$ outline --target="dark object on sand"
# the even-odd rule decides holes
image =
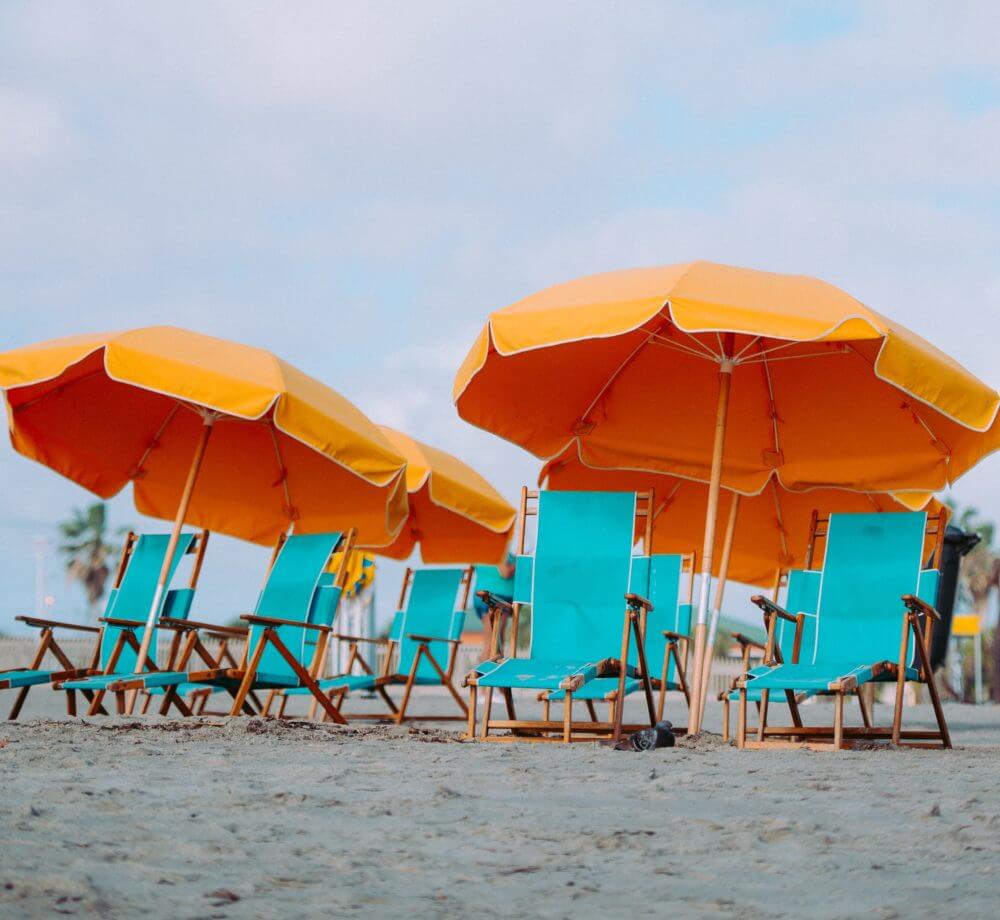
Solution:
[[[949,524],[946,529],[940,565],[941,574],[935,606],[941,617],[941,623],[937,625],[933,632],[931,655],[931,667],[936,670],[943,664],[947,653],[962,558],[966,555],[979,543],[981,538],[978,534],[968,532]]]
[[[657,723],[652,727],[635,732],[619,745],[617,749],[635,751],[647,751],[655,749],[675,746],[676,740],[672,730],[672,723],[666,720]]]

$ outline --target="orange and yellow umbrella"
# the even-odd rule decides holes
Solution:
[[[700,594],[695,632],[695,696],[699,694],[720,488],[759,494],[772,478],[789,490],[842,486],[868,492],[939,491],[1000,445],[1000,395],[922,338],[824,281],[701,262],[596,275],[552,287],[492,314],[460,368],[453,391],[460,416],[549,460],[573,445],[589,466],[647,470],[708,482]]]
[[[398,537],[389,545],[378,549],[380,554],[397,559],[407,559],[419,542],[421,557],[425,563],[500,563],[504,558],[516,517],[516,510],[476,471],[450,454],[389,428],[381,427],[383,435],[407,461],[406,479],[409,502],[409,516]]]
[[[173,536],[148,621],[152,624],[160,603],[176,542],[184,522],[260,543],[271,543],[290,528],[302,533],[356,528],[362,542],[390,542],[406,520],[405,461],[370,420],[338,393],[267,351],[175,328],[153,327],[117,333],[85,335],[47,341],[0,354],[0,384],[6,395],[10,435],[15,449],[103,497],[112,497],[131,482],[136,509],[145,514],[174,520]],[[147,649],[143,647],[136,670],[143,668]]]

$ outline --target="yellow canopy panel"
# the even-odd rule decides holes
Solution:
[[[6,392],[11,440],[16,449],[107,499],[132,482],[137,510],[159,518],[173,519],[205,418],[216,418],[186,520],[190,524],[267,544],[291,526],[300,533],[357,528],[361,540],[392,540],[406,519],[405,461],[370,420],[339,393],[264,350],[170,327],[150,327],[125,332],[68,337],[0,353],[0,385]]]
[[[420,544],[422,561],[430,563],[463,562],[500,562],[504,557],[516,516],[516,510],[476,471],[450,454],[389,428],[381,427],[382,434],[407,461],[406,477],[410,512],[407,523],[393,543],[378,550],[382,554],[401,559],[407,558],[416,544]]]
[[[491,315],[458,372],[454,392],[460,416],[548,460],[575,444],[586,464],[599,467],[640,469],[708,481],[721,373],[733,373],[722,477],[724,486],[743,492],[760,492],[773,475],[786,488],[849,487],[871,492],[940,490],[1000,445],[999,394],[919,336],[822,280],[695,261],[681,265],[600,274],[553,286]]]

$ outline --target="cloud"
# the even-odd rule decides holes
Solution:
[[[546,285],[594,271],[699,258],[820,275],[935,341],[985,379],[995,381],[993,346],[1000,331],[1000,270],[996,265],[1000,204],[997,14],[993,3],[796,4],[566,3],[332,5],[318,2],[139,5],[109,1],[87,5],[8,4],[0,12],[0,309],[11,345],[82,330],[171,322],[268,347],[334,386],[375,418],[452,451],[484,472],[512,499],[537,466],[525,453],[459,421],[450,403],[451,375],[488,313]],[[83,493],[7,453],[0,460],[11,520],[56,521]],[[1000,490],[984,466],[958,487],[988,513],[1000,514]],[[31,600],[29,584],[0,604],[0,621]],[[210,607],[227,611],[237,602],[220,587],[206,595]],[[31,567],[13,543],[0,570]],[[221,561],[244,559],[234,548]]]

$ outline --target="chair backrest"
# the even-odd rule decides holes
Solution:
[[[531,657],[559,661],[590,661],[619,656],[620,652],[625,602],[631,568],[637,497],[635,493],[605,492],[540,491],[536,543],[531,580]]]
[[[799,651],[799,662],[812,662],[816,645],[816,627],[822,571],[802,569],[789,571],[784,608],[793,615],[805,612]],[[796,625],[779,618],[776,628],[776,638],[786,663],[792,663]]]
[[[398,673],[409,674],[420,643],[408,637],[412,635],[430,636],[456,640],[460,638],[464,625],[465,612],[459,594],[467,570],[463,568],[416,569],[412,573],[404,608],[399,614],[397,639],[399,643]],[[428,644],[429,650],[442,669],[447,670],[453,645],[445,641],[435,641]],[[441,679],[429,660],[422,656],[417,668],[417,677],[435,680]]]
[[[156,594],[157,584],[170,540],[169,534],[144,534],[134,538],[120,583],[108,593],[103,616],[146,623]],[[181,613],[186,617],[194,590],[189,588],[176,591],[168,590],[160,602],[157,618],[164,613],[175,616]],[[101,635],[99,665],[102,670],[107,670],[111,656],[122,632],[122,627],[106,624]],[[190,550],[197,535],[189,533],[181,533],[166,582],[168,586],[183,556]],[[115,665],[115,672],[126,673],[135,669],[137,652],[126,643],[122,648]],[[154,625],[150,643],[151,655],[155,659],[157,631]],[[138,643],[142,644],[146,626],[134,629],[133,634]]]
[[[342,592],[334,575],[326,571],[330,559],[343,538],[340,532],[287,536],[272,564],[254,612],[259,616],[332,626]],[[301,666],[309,670],[320,634],[316,631],[285,625],[276,628],[277,636]],[[297,680],[294,670],[274,646],[267,642],[258,667],[258,674]],[[247,643],[248,655],[252,657],[265,628],[254,624],[250,630]]]
[[[901,595],[921,593],[922,555],[925,537],[926,514],[922,512],[831,514],[821,579],[813,663],[869,663],[898,660],[904,610]],[[924,578],[924,591],[936,586],[936,580],[930,574]],[[804,650],[800,661],[808,661]]]
[[[649,557],[633,557],[630,584],[630,591],[644,596],[654,604],[653,610],[647,614],[644,648],[650,676],[660,678],[667,642],[662,631],[667,630],[685,636],[689,634],[692,610],[691,603],[680,603],[685,556],[678,554],[660,554]],[[671,659],[667,665],[666,680],[674,680],[675,662]],[[630,664],[637,664],[637,650],[632,642],[630,648]]]

